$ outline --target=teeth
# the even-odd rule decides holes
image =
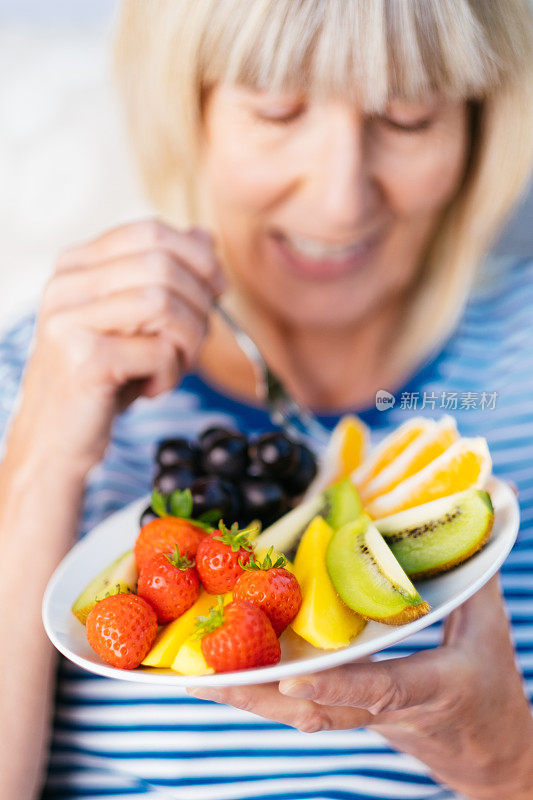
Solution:
[[[337,245],[327,244],[319,241],[298,236],[285,237],[285,240],[292,249],[304,257],[318,260],[327,259],[336,259],[341,260],[357,254],[361,253],[365,250],[365,246],[359,242],[354,242],[347,244]]]

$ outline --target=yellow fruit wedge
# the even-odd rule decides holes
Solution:
[[[351,477],[356,487],[361,491],[380,473],[390,464],[421,434],[435,427],[436,423],[428,419],[422,418],[413,418],[402,425],[381,441],[377,447],[373,448],[369,456],[363,462],[359,468],[352,472]]]
[[[316,647],[324,649],[335,649],[346,646],[364,629],[365,621],[342,601],[331,583],[326,567],[326,550],[334,531],[323,518],[318,516],[314,518],[303,535],[294,563],[294,572],[299,582],[302,593],[302,605],[291,626],[296,633]]]
[[[202,675],[213,674],[214,670],[208,666],[205,661],[201,647],[201,640],[197,639],[192,635],[185,640],[180,648],[172,664],[172,669],[183,675]]]
[[[114,593],[131,593],[136,591],[138,576],[138,571],[133,551],[129,550],[119,557],[86,586],[84,590],[75,601],[71,609],[73,613],[81,623],[85,625],[87,617],[98,601]]]
[[[339,421],[332,434],[332,441],[338,454],[337,459],[337,472],[332,482],[334,483],[349,475],[360,466],[366,456],[369,440],[369,431],[366,425],[358,418],[352,415],[346,415]]]
[[[471,488],[483,488],[491,472],[492,463],[486,440],[478,436],[478,438],[460,438],[433,461],[417,473],[407,478],[390,491],[377,497],[366,505],[366,509],[373,518],[377,519]]]
[[[361,491],[362,503],[367,504],[376,497],[390,491],[402,481],[418,472],[439,456],[459,438],[455,420],[449,416],[444,416],[439,422],[432,425],[413,439],[401,453],[387,466],[382,469]]]
[[[151,649],[143,660],[142,665],[151,667],[170,668],[179,650],[184,642],[195,630],[197,616],[208,615],[209,609],[217,605],[217,596],[202,591],[194,605],[178,618],[165,626],[159,633]],[[231,592],[224,597],[224,605],[231,601]]]
[[[345,415],[340,420],[333,431],[321,460],[319,471],[306,493],[306,497],[320,492],[353,473],[363,462],[366,457],[370,438],[368,427],[358,418],[352,415]]]
[[[179,649],[187,637],[194,631],[197,617],[208,614],[210,608],[216,604],[216,596],[202,592],[192,607],[175,620],[167,624],[159,633],[151,649],[146,656],[142,663],[145,666],[165,668],[170,667]]]

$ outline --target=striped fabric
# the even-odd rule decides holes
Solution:
[[[303,734],[244,712],[189,697],[185,693],[105,679],[84,673],[63,660],[59,668],[52,752],[43,800],[112,798],[158,800],[267,800],[284,797],[293,800],[415,800],[444,800],[455,796],[433,782],[423,764],[391,750],[378,734],[365,730]],[[518,657],[530,698],[533,693],[533,315],[533,261],[502,261],[485,270],[483,286],[475,291],[454,336],[396,395],[396,405],[385,412],[368,408],[360,415],[373,429],[376,441],[414,413],[437,417],[452,412],[464,436],[482,435],[488,438],[496,474],[512,481],[520,488],[522,523],[521,535],[502,570],[506,601],[511,615]],[[265,412],[223,396],[195,375],[189,375],[178,390],[152,401],[140,400],[117,420],[106,458],[90,475],[82,528],[85,532],[106,516],[149,491],[155,442],[165,437],[195,434],[212,423],[231,423],[248,432],[271,427]],[[10,331],[0,345],[0,425],[7,424],[32,336],[33,318],[27,317]],[[438,645],[441,631],[438,623],[390,649],[389,655],[402,655]],[[322,418],[331,428],[337,418]]]

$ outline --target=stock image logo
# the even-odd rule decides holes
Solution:
[[[377,410],[384,411],[388,409],[393,407],[395,403],[395,396],[384,389],[381,389],[376,392],[375,402]]]
[[[473,392],[443,391],[437,393],[432,391],[416,392],[409,392],[405,391],[400,393],[398,408],[402,410],[444,409],[450,411],[492,411],[496,408],[499,396],[498,392],[490,391]],[[385,411],[394,407],[397,398],[387,390],[381,389],[376,392],[375,403],[377,411]]]

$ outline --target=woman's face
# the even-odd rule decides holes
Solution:
[[[417,103],[392,102],[383,115],[370,118],[348,103],[334,100],[321,102],[291,95],[258,92],[239,87],[220,85],[211,91],[205,105],[206,147],[204,164],[208,195],[225,259],[234,281],[252,302],[282,322],[296,327],[343,327],[356,324],[368,313],[379,313],[380,306],[409,286],[416,276],[426,248],[443,210],[462,182],[468,145],[467,104],[432,97]]]

